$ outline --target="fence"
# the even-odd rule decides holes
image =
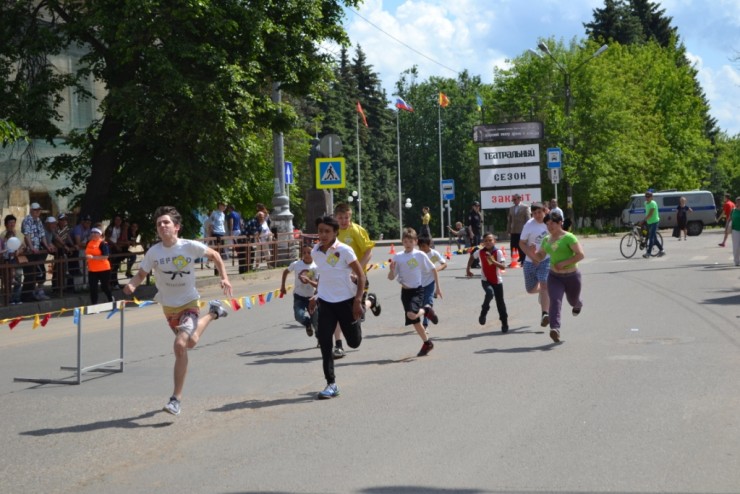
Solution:
[[[67,293],[79,293],[88,291],[87,264],[83,251],[80,256],[57,256],[47,253],[46,258],[38,260],[30,260],[21,264],[0,264],[0,306],[10,306],[15,290],[24,302],[35,302],[34,293],[37,283],[43,280],[43,288],[51,297],[62,297]],[[262,269],[270,269],[284,266],[297,259],[300,254],[300,245],[305,242],[312,243],[312,237],[299,234],[287,233],[278,235],[276,239],[269,242],[247,242],[246,237],[211,237],[200,240],[221,253],[227,273],[232,276]],[[117,287],[121,271],[137,272],[144,253],[123,252],[109,255],[112,269],[111,283]],[[197,263],[200,272],[195,275],[206,278],[214,267],[204,258]]]

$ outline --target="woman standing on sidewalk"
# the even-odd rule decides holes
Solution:
[[[100,283],[102,290],[110,301],[114,301],[110,287],[111,265],[108,258],[110,254],[108,243],[102,237],[102,231],[98,225],[90,230],[90,239],[85,247],[85,251],[88,268],[88,276],[91,304],[94,305],[98,303],[98,283]]]

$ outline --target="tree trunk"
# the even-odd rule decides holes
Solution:
[[[116,168],[116,151],[115,146],[122,129],[120,122],[107,116],[103,122],[100,132],[93,148],[91,163],[91,172],[81,206],[81,215],[91,215],[94,223],[102,220],[105,209],[106,198],[109,194]]]

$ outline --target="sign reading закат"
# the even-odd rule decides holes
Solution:
[[[490,166],[496,166],[513,164],[538,163],[540,159],[538,143],[523,145],[492,147],[483,147],[479,148],[479,164],[481,167]]]

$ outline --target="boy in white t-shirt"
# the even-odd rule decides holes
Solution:
[[[418,248],[427,255],[434,266],[437,273],[447,268],[447,264],[444,256],[439,252],[431,247],[431,237],[418,237]],[[428,305],[433,307],[434,303],[434,296],[436,285],[433,273],[429,272],[423,276],[422,284],[424,288],[424,295],[423,304]],[[429,319],[425,316],[422,323],[426,331],[428,327]]]
[[[547,207],[540,203],[532,203],[530,207],[531,211],[531,219],[527,221],[522,230],[519,243],[520,251],[526,254],[523,266],[525,285],[526,291],[531,294],[538,294],[538,298],[541,308],[541,314],[540,323],[543,328],[549,325],[549,299],[547,283],[550,267],[550,259],[548,254],[543,260],[534,261],[533,259],[541,244],[542,240],[548,233],[544,218],[548,211]]]
[[[130,296],[150,272],[154,272],[158,291],[155,299],[162,305],[163,311],[171,329],[175,334],[174,351],[175,357],[173,393],[164,410],[174,415],[179,415],[181,407],[180,403],[188,365],[188,350],[195,347],[204,331],[211,321],[228,315],[218,300],[214,300],[209,303],[209,312],[200,317],[199,301],[200,297],[196,287],[195,261],[203,256],[211,260],[220,274],[221,288],[228,297],[232,297],[232,288],[226,272],[224,263],[219,253],[199,241],[187,240],[178,238],[182,219],[180,214],[173,206],[161,206],[154,213],[157,231],[161,242],[154,245],[146,252],[137,273],[122,290]]]
[[[316,296],[310,299],[309,312],[314,313],[318,304],[319,310],[317,334],[321,350],[323,370],[327,385],[325,389],[318,394],[317,399],[330,399],[340,395],[335,379],[333,349],[333,337],[336,326],[340,327],[343,335],[349,347],[356,348],[361,344],[362,336],[360,321],[364,313],[363,294],[365,283],[365,274],[352,248],[338,240],[339,223],[333,216],[324,216],[316,220],[319,242],[314,247],[311,254],[316,265],[319,278]],[[352,278],[352,274],[356,275],[356,284]]]
[[[309,337],[314,336],[314,329],[318,329],[318,311],[314,311],[313,315],[308,312],[310,299],[314,296],[316,288],[318,284],[317,267],[312,257],[312,245],[304,244],[302,247],[302,258],[291,263],[283,272],[280,293],[282,297],[286,292],[285,282],[289,273],[294,272],[295,279],[293,308],[295,320],[304,326]]]
[[[404,251],[395,255],[391,261],[388,277],[391,280],[396,279],[402,285],[401,298],[405,313],[405,325],[413,325],[423,342],[422,348],[416,356],[425,356],[434,348],[434,344],[429,338],[421,322],[421,317],[427,317],[433,324],[438,324],[438,318],[433,308],[429,305],[424,305],[424,290],[423,281],[425,275],[430,274],[434,277],[435,289],[435,295],[440,298],[442,297],[437,270],[425,253],[415,248],[417,243],[417,233],[411,228],[406,228],[403,233],[402,240]]]

